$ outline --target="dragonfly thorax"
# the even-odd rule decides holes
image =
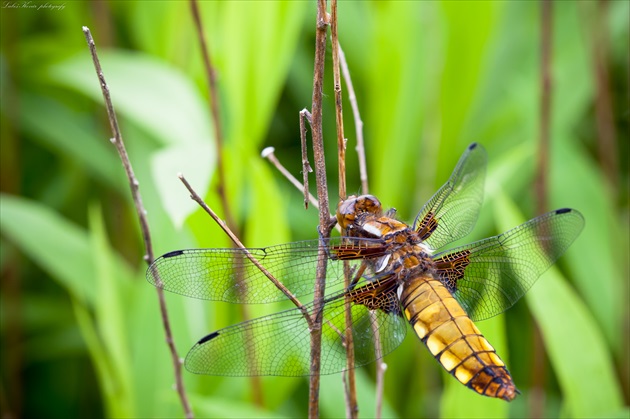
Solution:
[[[376,260],[372,267],[374,273],[379,274],[390,273],[395,275],[401,282],[410,274],[430,273],[432,266],[431,253],[429,247],[424,244],[417,232],[406,224],[391,217],[395,212],[393,210],[383,214],[381,202],[373,195],[362,195],[360,196],[351,196],[339,203],[337,210],[337,219],[339,223],[346,231],[346,236],[374,239],[380,239],[387,244],[388,250],[386,255]]]

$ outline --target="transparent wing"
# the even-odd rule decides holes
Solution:
[[[535,282],[541,274],[551,266],[567,249],[580,233],[584,225],[584,218],[578,211],[571,209],[561,209],[544,214],[502,234],[435,255],[436,276],[445,284],[472,320],[476,321],[485,319],[504,312],[519,300]]]
[[[281,282],[296,296],[312,294],[319,249],[323,243],[332,259],[328,260],[327,277],[327,289],[335,291],[335,286],[343,282],[343,265],[339,260],[348,260],[351,267],[358,267],[365,259],[374,260],[383,256],[386,248],[381,240],[352,238],[350,244],[344,238],[332,238],[323,241],[317,240],[295,242],[264,248],[234,249],[200,249],[180,250],[168,253],[155,260],[153,264],[148,268],[146,276],[149,282],[168,291],[195,298],[236,303],[264,303],[283,300],[287,298],[255,264],[252,259],[256,260],[272,275]],[[363,276],[370,276],[369,268]]]
[[[203,338],[191,349],[186,358],[185,365],[190,372],[201,374],[235,376],[271,375],[288,376],[304,376],[310,374],[310,334],[307,322],[299,308],[289,310],[245,322],[219,330]],[[351,311],[355,353],[355,368],[370,363],[395,349],[404,339],[406,332],[406,323],[398,310],[388,312],[381,310],[370,311],[364,305],[352,304]],[[344,297],[340,294],[328,300],[323,310],[322,344],[321,355],[321,374],[330,374],[346,370],[346,351],[344,345],[345,330]],[[376,349],[375,342],[380,343],[380,351]],[[312,303],[305,307],[310,312],[312,308]]]
[[[438,249],[469,234],[477,220],[483,199],[484,184],[487,160],[486,152],[480,144],[473,143],[467,149],[460,159],[450,178],[433,196],[424,206],[415,219],[413,229],[419,232],[422,239],[433,249]]]

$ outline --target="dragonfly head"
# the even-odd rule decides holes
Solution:
[[[337,220],[340,226],[344,229],[352,228],[356,223],[360,223],[362,218],[368,215],[379,217],[382,215],[382,207],[380,202],[374,195],[366,195],[356,196],[352,195],[345,200],[341,201],[338,205],[336,213]]]

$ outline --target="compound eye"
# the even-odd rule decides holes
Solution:
[[[342,228],[347,229],[357,221],[357,217],[366,214],[371,214],[380,217],[382,214],[382,208],[379,200],[374,195],[364,195],[360,196],[351,196],[338,204],[336,215],[338,223]]]
[[[357,208],[357,212],[364,212],[372,214],[378,216],[382,215],[382,207],[380,202],[375,196],[371,195],[364,195],[356,199],[359,201],[356,206]]]
[[[346,229],[354,222],[356,214],[357,198],[356,196],[350,196],[345,200],[340,202],[337,208],[336,215],[338,224],[343,228]]]

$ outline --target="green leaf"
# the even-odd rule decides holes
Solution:
[[[129,279],[124,277],[125,269],[117,269],[116,261],[112,256],[112,250],[107,242],[105,227],[100,208],[93,204],[89,209],[89,218],[91,234],[91,255],[94,262],[97,289],[99,297],[96,301],[95,308],[95,318],[102,344],[111,368],[112,381],[111,392],[107,397],[111,403],[117,405],[116,410],[130,416],[136,416],[134,404],[134,394],[130,375],[132,371],[130,358],[127,325],[124,318],[125,306],[124,296],[129,294]],[[101,353],[92,353],[93,357],[104,355]]]
[[[193,144],[179,144],[165,148],[153,154],[151,161],[152,175],[164,208],[169,215],[176,228],[180,229],[187,217],[199,208],[198,204],[192,200],[182,196],[184,186],[178,177],[179,173],[183,174],[196,191],[203,196],[209,187],[210,181],[216,165],[216,157],[214,148],[208,143],[199,143]]]
[[[251,190],[249,194],[251,200],[249,206],[256,208],[247,219],[245,227],[246,234],[245,239],[248,246],[265,246],[287,242],[290,237],[286,220],[287,215],[286,211],[287,205],[286,199],[280,192],[272,177],[270,168],[267,162],[257,155],[253,155],[248,165],[251,176]],[[316,231],[315,226],[311,226],[315,237]],[[257,203],[264,203],[263,206]]]
[[[346,410],[345,396],[344,391],[343,378],[343,374],[333,374],[321,376],[320,393],[320,407],[322,416],[327,417],[344,417]],[[359,417],[375,417],[376,407],[376,387],[374,381],[367,374],[367,369],[374,369],[374,363],[362,368],[355,369],[356,389],[357,400],[359,409]],[[394,417],[398,416],[396,412],[386,398],[383,398],[382,409],[382,417]],[[390,381],[396,379],[385,372],[385,387]]]
[[[553,268],[545,274],[526,295],[527,302],[542,332],[547,351],[561,387],[569,413],[574,417],[603,417],[622,408],[623,402],[619,385],[615,376],[613,364],[602,333],[585,305],[568,285],[557,269]],[[506,230],[522,222],[523,218],[515,206],[507,197],[498,195],[495,204],[495,215],[501,230]]]
[[[190,399],[196,414],[201,417],[239,418],[281,418],[286,416],[278,413],[255,406],[255,405],[246,403],[242,401],[231,400],[227,400],[223,398],[210,397],[193,394],[191,394]]]
[[[20,98],[22,108],[20,114],[20,124],[24,132],[35,137],[46,147],[60,153],[74,162],[80,163],[84,169],[119,192],[123,193],[127,191],[123,172],[114,148],[105,134],[99,136],[100,133],[86,115],[72,110],[61,102],[38,94],[23,93]]]
[[[165,144],[212,142],[213,137],[206,106],[189,79],[176,69],[161,61],[147,55],[119,50],[99,52],[99,57],[115,108],[122,115],[132,120]],[[53,66],[49,70],[49,76],[57,83],[74,89],[93,99],[98,103],[103,103],[102,93],[88,55],[84,53],[79,56]]]
[[[216,58],[216,65],[221,76],[221,94],[224,101],[224,113],[226,120],[226,140],[237,144],[237,152],[243,152],[239,148],[245,146],[250,149],[258,150],[270,122],[282,89],[282,84],[287,74],[291,58],[296,47],[307,3],[299,2],[214,2],[204,4],[204,15],[213,47],[213,54]]]
[[[3,236],[9,239],[42,268],[53,277],[77,299],[90,304],[95,302],[98,295],[94,277],[95,268],[91,255],[88,235],[85,231],[64,219],[52,210],[40,203],[12,195],[2,194],[0,198],[0,224]]]
[[[624,269],[619,261],[628,260],[622,249],[627,249],[628,233],[628,224],[623,222],[616,214],[612,203],[613,199],[607,191],[606,181],[587,158],[586,154],[570,143],[570,137],[566,136],[566,140],[552,149],[552,161],[550,175],[550,202],[553,207],[573,207],[582,212],[586,220],[585,228],[580,238],[573,245],[574,251],[568,253],[565,260],[568,265],[576,286],[598,322],[612,348],[620,355],[623,351],[623,338],[619,331],[623,328],[621,312],[627,303],[624,293]],[[597,249],[597,258],[583,256],[594,255],[593,249]]]
[[[88,310],[82,303],[72,298],[72,304],[78,324],[89,351],[94,364],[103,396],[103,399],[108,416],[115,417],[128,417],[130,412],[124,410],[123,406],[118,403],[113,396],[117,387],[115,373],[96,330],[95,326]]]

